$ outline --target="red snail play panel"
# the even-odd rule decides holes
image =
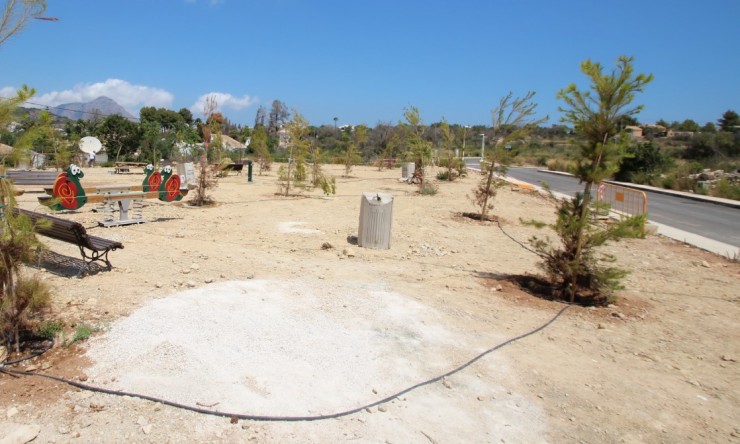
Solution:
[[[158,199],[164,202],[180,201],[188,192],[188,188],[182,186],[179,175],[174,174],[171,166],[165,166],[161,171],[155,171],[152,164],[145,166],[145,177],[141,185],[97,187],[94,194],[87,194],[79,181],[84,177],[84,173],[77,165],[71,165],[63,172],[59,174],[51,190],[51,196],[42,196],[38,198],[39,202],[55,211],[70,210],[76,210],[88,203],[104,204],[104,208],[110,208],[113,203],[118,204],[119,218],[115,221],[111,216],[98,223],[106,227],[122,225],[143,223],[147,221],[140,215],[141,203],[144,199]],[[129,215],[131,209],[137,210],[139,214]]]

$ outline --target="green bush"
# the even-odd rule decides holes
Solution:
[[[70,345],[87,340],[89,339],[96,330],[96,329],[89,325],[82,323],[77,326],[74,335],[67,345]]]
[[[425,196],[430,195],[436,195],[438,191],[438,188],[432,184],[428,182],[425,182],[423,187],[419,190],[420,194]]]
[[[723,198],[735,200],[740,200],[740,184],[730,182],[727,178],[722,178],[716,185],[716,186],[711,193],[713,196]]]
[[[54,339],[59,333],[63,331],[64,327],[63,322],[56,320],[47,320],[40,323],[36,330],[37,335],[43,338],[50,339]]]

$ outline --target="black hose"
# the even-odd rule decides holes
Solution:
[[[0,372],[12,375],[32,376],[44,378],[60,382],[85,390],[113,395],[134,397],[197,413],[242,420],[285,422],[314,421],[338,418],[354,414],[366,409],[388,402],[421,387],[434,383],[463,370],[487,355],[514,342],[535,334],[545,329],[561,316],[564,311],[571,306],[566,305],[555,314],[548,322],[533,330],[505,341],[479,354],[465,363],[448,372],[433,378],[416,384],[377,401],[355,408],[335,413],[310,416],[271,416],[230,413],[209,409],[195,407],[147,395],[114,390],[96,387],[56,376],[9,369],[0,367]]]

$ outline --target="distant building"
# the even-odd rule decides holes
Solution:
[[[643,138],[643,130],[641,127],[637,126],[626,126],[625,129],[630,134],[633,139],[639,139]]]
[[[690,131],[677,131],[672,129],[668,129],[667,132],[667,137],[670,138],[691,138],[694,136],[694,132]]]
[[[227,135],[222,135],[221,137],[223,149],[227,151],[233,151],[237,149],[245,149],[246,145]]]

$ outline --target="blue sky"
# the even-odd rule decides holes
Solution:
[[[59,18],[57,22],[36,21],[0,47],[0,96],[6,96],[24,83],[39,91],[32,102],[47,105],[92,100],[101,94],[112,98],[136,115],[142,106],[191,109],[197,116],[202,112],[204,97],[215,93],[220,111],[237,123],[252,125],[259,104],[269,108],[274,98],[299,111],[312,125],[331,124],[336,116],[340,125],[399,121],[408,104],[418,107],[426,124],[445,119],[454,124],[491,124],[490,111],[509,90],[519,97],[534,89],[540,115],[550,115],[550,123],[559,123],[557,92],[572,82],[586,88],[587,82],[578,67],[587,57],[611,68],[619,55],[633,55],[637,72],[654,73],[655,79],[635,101],[646,106],[637,119],[644,123],[692,119],[702,124],[716,121],[727,109],[740,110],[740,0],[630,0],[609,2],[592,0],[199,0],[48,0],[47,16]]]

